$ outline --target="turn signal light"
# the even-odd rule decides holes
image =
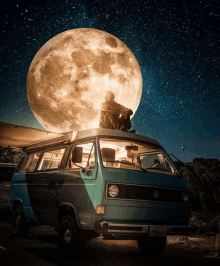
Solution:
[[[96,210],[96,214],[103,215],[104,215],[106,210],[106,206],[100,205],[101,206],[97,206]]]

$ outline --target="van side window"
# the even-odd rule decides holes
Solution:
[[[39,151],[38,153],[30,154],[27,156],[27,160],[25,162],[24,166],[22,170],[22,172],[33,172],[35,170],[36,166],[41,154]]]
[[[63,149],[59,149],[47,151],[46,150],[43,154],[43,156],[39,165],[37,169],[38,170],[43,170],[59,168],[60,166],[61,161],[65,150],[65,148],[61,148]]]
[[[66,168],[79,170],[79,168],[77,165],[91,169],[93,169],[95,166],[95,144],[92,142],[88,142],[86,143],[78,144],[72,147],[70,154],[70,156],[68,160]],[[75,165],[72,161],[72,155],[74,150],[80,150],[81,153],[82,151],[82,162],[77,162]]]

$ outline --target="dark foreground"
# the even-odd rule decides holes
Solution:
[[[154,258],[148,258],[142,255],[141,254],[137,246],[136,241],[105,241],[100,237],[86,243],[86,245],[79,256],[73,260],[68,260],[60,257],[57,251],[56,238],[56,233],[51,227],[43,226],[32,227],[29,232],[27,238],[14,238],[12,235],[11,226],[11,222],[8,217],[4,218],[1,215],[0,227],[4,235],[3,239],[0,239],[0,265],[8,266],[15,265],[31,266],[38,265],[44,266],[55,265],[78,265],[93,266],[101,265],[110,266],[115,265],[119,266],[126,265],[132,266],[145,265],[153,266],[154,265],[176,265],[180,266],[199,265],[220,265],[220,257],[217,257],[215,249],[215,236],[206,236],[197,234],[186,236],[182,240],[181,236],[168,236],[167,241],[167,245],[165,250],[160,257]]]

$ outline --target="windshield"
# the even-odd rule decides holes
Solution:
[[[106,167],[117,168],[132,169],[140,171],[140,167],[148,171],[157,172],[161,172],[169,174],[177,174],[164,152],[158,148],[147,144],[141,143],[134,141],[130,141],[121,139],[111,139],[103,138],[99,140],[101,153],[103,164]]]

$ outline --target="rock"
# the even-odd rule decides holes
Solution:
[[[202,252],[207,254],[208,252],[209,254],[210,250],[204,249],[203,248]]]
[[[193,244],[193,245],[188,246],[193,249],[198,249],[197,245]]]
[[[0,162],[5,163],[13,163],[17,164],[20,160],[22,156],[23,152],[20,150],[16,148],[6,147],[4,147],[0,146]]]
[[[206,234],[208,236],[214,236],[218,233],[220,220],[220,215],[218,212],[206,211],[192,211],[192,216],[189,221],[189,225],[190,224],[197,226],[197,231],[196,233]]]
[[[178,239],[178,243],[188,243],[188,237],[184,236],[179,236]]]
[[[220,252],[215,252],[215,257],[220,257]]]
[[[192,210],[220,211],[220,161],[217,159],[212,159],[196,158],[191,162],[184,164],[180,162],[175,162],[179,168],[186,181],[190,186],[192,190],[193,194],[192,203]]]

